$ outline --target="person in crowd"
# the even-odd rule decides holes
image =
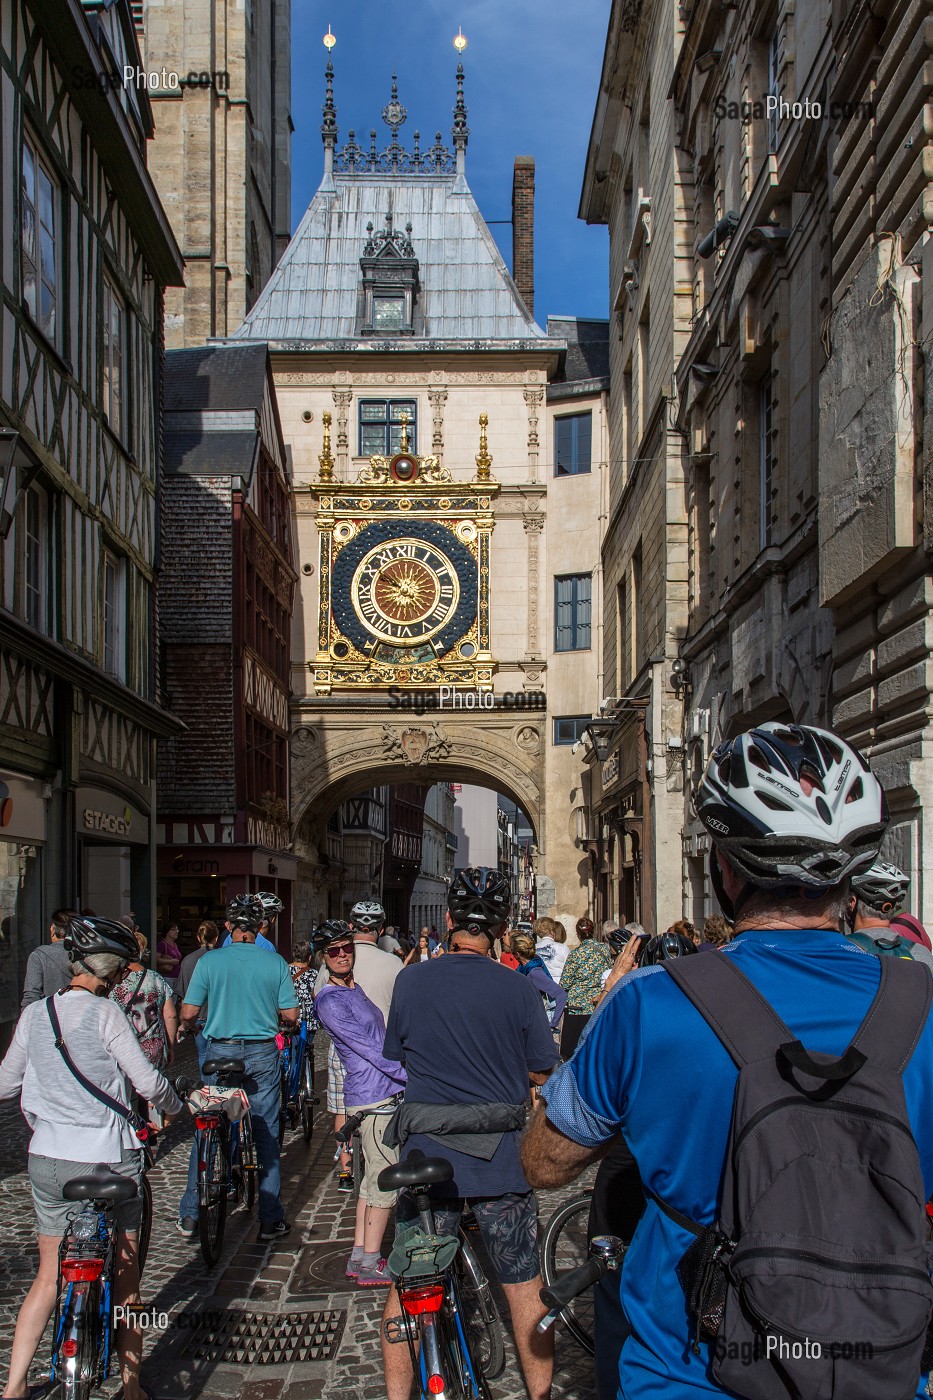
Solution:
[[[553,1370],[553,1334],[535,1331],[544,1311],[538,1295],[541,1285],[535,1200],[519,1163],[519,1144],[531,1084],[543,1083],[558,1057],[540,995],[530,981],[498,965],[487,956],[507,919],[511,898],[508,879],[494,868],[455,870],[448,897],[449,955],[409,967],[396,984],[384,1045],[385,1057],[404,1064],[408,1075],[404,1101],[393,1122],[392,1138],[408,1154],[446,1157],[454,1167],[453,1181],[432,1191],[439,1234],[455,1234],[465,1201],[469,1199],[491,1263],[508,1301],[517,1349],[530,1400],[548,1400]],[[413,1375],[408,1349],[382,1341],[387,1400],[408,1400]],[[396,1210],[400,1223],[417,1219],[412,1195],[402,1192]],[[387,1319],[399,1314],[398,1294],[393,1286],[385,1309]],[[485,1141],[479,1153],[468,1139],[478,1131]]]
[[[890,923],[892,931],[920,945],[928,951],[933,951],[933,944],[927,931],[918,918],[907,912],[902,912],[892,916]]]
[[[612,952],[591,919],[584,917],[577,920],[576,929],[579,945],[569,952],[559,983],[567,994],[567,1004],[562,1025],[560,1051],[562,1059],[567,1060],[575,1049],[584,1028],[594,1010],[601,991],[603,974],[608,973],[612,964]]]
[[[695,925],[691,922],[685,919],[679,919],[670,925],[667,932],[677,934],[690,940],[695,946],[699,947],[701,940],[701,936]]]
[[[157,943],[157,953],[156,964],[158,972],[167,980],[174,990],[182,960],[182,952],[178,945],[179,929],[177,923],[172,923]]]
[[[130,1119],[93,1096],[74,1076],[58,1047],[47,1003],[36,1000],[23,1011],[0,1069],[0,1100],[21,1096],[21,1107],[31,1130],[28,1170],[38,1227],[39,1269],[17,1316],[5,1397],[30,1396],[28,1372],[57,1301],[59,1248],[75,1204],[62,1199],[62,1187],[72,1178],[93,1173],[101,1164],[136,1183],[137,1195],[113,1207],[118,1241],[113,1303],[120,1305],[140,1305],[137,1242],[143,1202],[139,1191],[144,1155]],[[70,983],[53,998],[63,1044],[78,1071],[131,1115],[132,1092],[171,1115],[183,1107],[171,1085],[142,1052],[128,1021],[107,995],[128,963],[137,959],[138,948],[132,933],[117,921],[73,914],[61,941],[70,961]],[[124,1323],[115,1332],[125,1400],[150,1400],[140,1381],[141,1332]]]
[[[431,957],[435,947],[427,930],[423,929],[419,937],[417,945],[409,952],[404,961],[404,967],[416,962],[428,961]]]
[[[518,960],[511,948],[511,940],[514,930],[508,929],[503,929],[500,939],[500,949],[499,960],[501,964],[513,970],[518,970],[519,964]]]
[[[278,952],[276,944],[273,940],[272,933],[278,917],[283,912],[284,906],[282,900],[275,894],[268,892],[258,892],[254,897],[260,901],[263,909],[263,919],[255,941],[255,946],[264,951]],[[229,921],[224,925],[227,929],[227,934],[221,946],[226,947],[230,945],[233,939]]]
[[[529,1181],[540,1187],[564,1184],[601,1155],[620,1130],[634,1153],[649,1200],[621,1270],[621,1303],[631,1331],[618,1357],[618,1392],[628,1397],[709,1395],[723,1390],[713,1378],[726,1359],[697,1335],[676,1270],[703,1224],[717,1221],[738,1069],[706,1016],[727,1020],[745,984],[728,972],[711,974],[707,1016],[700,1014],[666,969],[702,967],[689,961],[645,967],[617,981],[576,1053],[548,1082],[524,1143],[523,1162]],[[880,847],[888,819],[883,793],[866,760],[840,736],[810,727],[768,722],[723,744],[712,755],[695,797],[696,812],[712,841],[710,872],[719,903],[734,924],[735,936],[718,958],[740,972],[773,1010],[806,1055],[841,1056],[864,1020],[878,990],[882,960],[857,953],[839,931],[852,877],[872,862]],[[933,1193],[933,1020],[928,1020],[901,1075],[908,1117],[920,1154],[923,1201]],[[900,977],[917,977],[905,962]]]
[[[730,941],[732,934],[731,926],[722,914],[711,914],[705,919],[699,951],[709,951],[718,949],[723,947]]]
[[[537,954],[555,982],[559,982],[569,951],[566,945],[567,935],[563,925],[559,921],[549,918],[539,918],[532,924],[532,935],[535,941]]]
[[[266,920],[266,912],[259,896],[239,895],[228,904],[227,919],[232,929],[232,943],[202,958],[196,966],[182,1008],[182,1021],[191,1030],[202,1018],[210,1058],[244,1060],[246,1071],[243,1086],[249,1099],[258,1168],[259,1242],[264,1244],[290,1232],[281,1198],[280,1148],[278,1132],[280,1100],[280,1058],[276,1040],[280,1021],[293,1026],[299,1019],[298,1003],[288,965],[279,955],[262,952],[256,946],[257,933]],[[179,1231],[192,1239],[197,1229],[197,1194],[186,1192],[181,1205]]]
[[[395,982],[402,970],[402,962],[396,957],[377,948],[377,939],[385,922],[385,910],[377,901],[363,900],[354,905],[350,912],[350,928],[355,946],[354,980],[387,1020]],[[327,1102],[329,1111],[334,1113],[334,1131],[339,1131],[346,1119],[343,1091],[344,1070],[333,1043],[329,1049]],[[344,1150],[338,1160],[337,1190],[347,1193],[355,1190],[350,1153]],[[325,960],[318,974],[314,996],[319,995],[329,980],[329,968]]]
[[[312,943],[306,939],[294,944],[291,964],[289,964],[299,1008],[300,1020],[307,1028],[309,1039],[316,1031],[319,1025],[314,1006],[314,993],[318,970],[312,966]]]
[[[63,940],[72,919],[76,916],[76,912],[68,909],[58,909],[52,914],[49,931],[51,941],[34,949],[27,959],[21,1007],[25,1007],[35,1001],[49,996],[69,985],[71,978],[70,964]]]
[[[527,934],[513,934],[510,938],[510,948],[519,963],[518,972],[529,979],[542,996],[552,1030],[557,1028],[567,1002],[567,993],[554,979],[544,963],[537,954],[535,940]]]
[[[195,968],[205,954],[217,948],[220,937],[219,929],[214,921],[206,920],[200,923],[196,932],[198,947],[182,959],[175,987],[175,999],[178,1009],[183,1004]],[[203,1033],[203,1019],[195,1025],[194,1037],[200,1070],[206,1056],[207,1048]]]
[[[359,1129],[364,1170],[357,1204],[354,1243],[345,1271],[360,1287],[387,1286],[390,1282],[385,1258],[381,1257],[381,1244],[395,1201],[394,1193],[381,1191],[377,1180],[380,1170],[398,1161],[398,1153],[383,1142],[394,1099],[406,1084],[405,1070],[383,1055],[385,1017],[354,980],[354,963],[359,950],[341,921],[322,925],[314,934],[315,945],[322,949],[329,980],[314,999],[318,1018],[330,1036],[344,1070],[344,1100],[347,1114],[364,1113]]]
[[[386,925],[377,938],[377,947],[382,951],[403,959],[405,955],[401,942],[396,936],[395,926]]]
[[[893,922],[905,918],[901,911],[906,900],[910,882],[909,877],[890,862],[878,860],[866,871],[852,878],[846,912],[850,940],[865,950],[883,955],[903,956],[924,963],[933,971],[933,954],[910,926]]]
[[[136,957],[126,964],[122,976],[109,993],[110,997],[123,1011],[131,1025],[144,1055],[156,1069],[165,1070],[172,1063],[178,1024],[178,1017],[171,986],[161,974],[146,966],[143,960],[147,951],[146,939],[140,930],[134,929],[133,936],[137,949]]]

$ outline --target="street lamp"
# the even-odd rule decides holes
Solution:
[[[462,26],[458,26],[458,35],[454,37],[453,42],[454,47],[461,56],[463,52],[468,45],[468,40],[462,33]]]
[[[323,37],[322,41],[330,54],[337,41],[335,36],[333,34],[329,23],[327,34]]]

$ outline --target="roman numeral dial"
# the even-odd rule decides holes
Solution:
[[[378,640],[404,646],[413,646],[426,642],[445,626],[456,611],[460,600],[460,582],[454,565],[441,548],[423,539],[401,538],[377,545],[365,554],[356,568],[350,589],[352,605],[362,626]]]

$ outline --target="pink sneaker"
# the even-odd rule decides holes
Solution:
[[[391,1284],[391,1279],[388,1273],[386,1259],[380,1258],[370,1271],[364,1271],[362,1264],[356,1279],[357,1286],[364,1287],[371,1287]]]
[[[345,1274],[348,1279],[354,1279],[358,1278],[362,1266],[362,1262],[360,1258],[354,1258],[352,1252],[346,1264]]]

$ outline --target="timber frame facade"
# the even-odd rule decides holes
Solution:
[[[160,413],[163,287],[183,283],[182,259],[146,168],[146,146],[153,130],[146,95],[105,80],[139,59],[128,0],[107,8],[74,0],[12,0],[0,10],[0,466],[0,928],[0,1042],[17,1015],[26,956],[46,938],[50,911],[59,906],[87,907],[113,917],[133,911],[147,934],[154,935],[154,848],[151,842],[156,738],[179,727],[157,704],[154,582],[158,564],[157,491],[161,442]]]

